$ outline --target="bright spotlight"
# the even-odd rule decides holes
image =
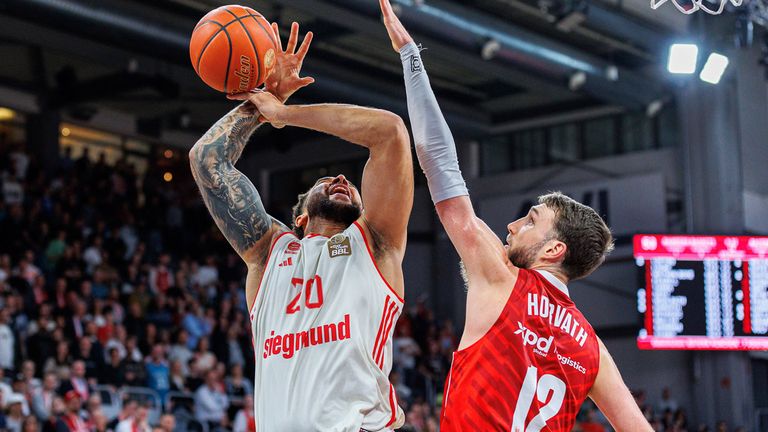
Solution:
[[[712,53],[708,58],[700,74],[700,79],[711,84],[718,84],[726,69],[729,63],[729,59],[725,56],[717,53]]]
[[[667,68],[670,73],[681,74],[691,74],[695,72],[696,68],[698,52],[698,47],[694,44],[672,44],[670,48],[668,64]]]
[[[6,121],[13,120],[15,116],[15,112],[12,110],[8,108],[2,107],[0,107],[0,121]]]

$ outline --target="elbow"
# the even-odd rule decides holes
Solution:
[[[403,120],[399,115],[392,113],[388,113],[386,123],[386,127],[385,136],[390,137],[395,143],[405,147],[410,147],[410,140],[408,130]]]
[[[200,152],[198,144],[196,143],[190,150],[188,154],[189,164],[193,167],[199,164],[200,158]]]

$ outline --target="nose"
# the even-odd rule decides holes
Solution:
[[[512,234],[514,235],[516,232],[516,227],[515,222],[512,222],[507,225],[507,227],[508,231]]]
[[[349,183],[345,176],[342,174],[340,174],[334,178],[332,182],[334,184],[339,184],[348,185]]]

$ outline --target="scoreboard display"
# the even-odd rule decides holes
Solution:
[[[638,310],[643,315],[643,325],[638,337],[638,347],[642,349],[727,350],[768,350],[768,237],[667,235],[657,234],[641,234],[634,237],[633,242],[635,262],[639,268]]]

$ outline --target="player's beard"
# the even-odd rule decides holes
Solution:
[[[528,269],[532,267],[540,250],[551,238],[546,238],[533,246],[525,247],[521,246],[515,247],[510,246],[508,250],[508,258],[515,267]]]
[[[311,199],[307,204],[307,211],[310,218],[317,217],[333,222],[342,223],[345,227],[350,225],[361,217],[361,210],[356,204],[333,201],[328,196],[319,196],[317,199]]]

